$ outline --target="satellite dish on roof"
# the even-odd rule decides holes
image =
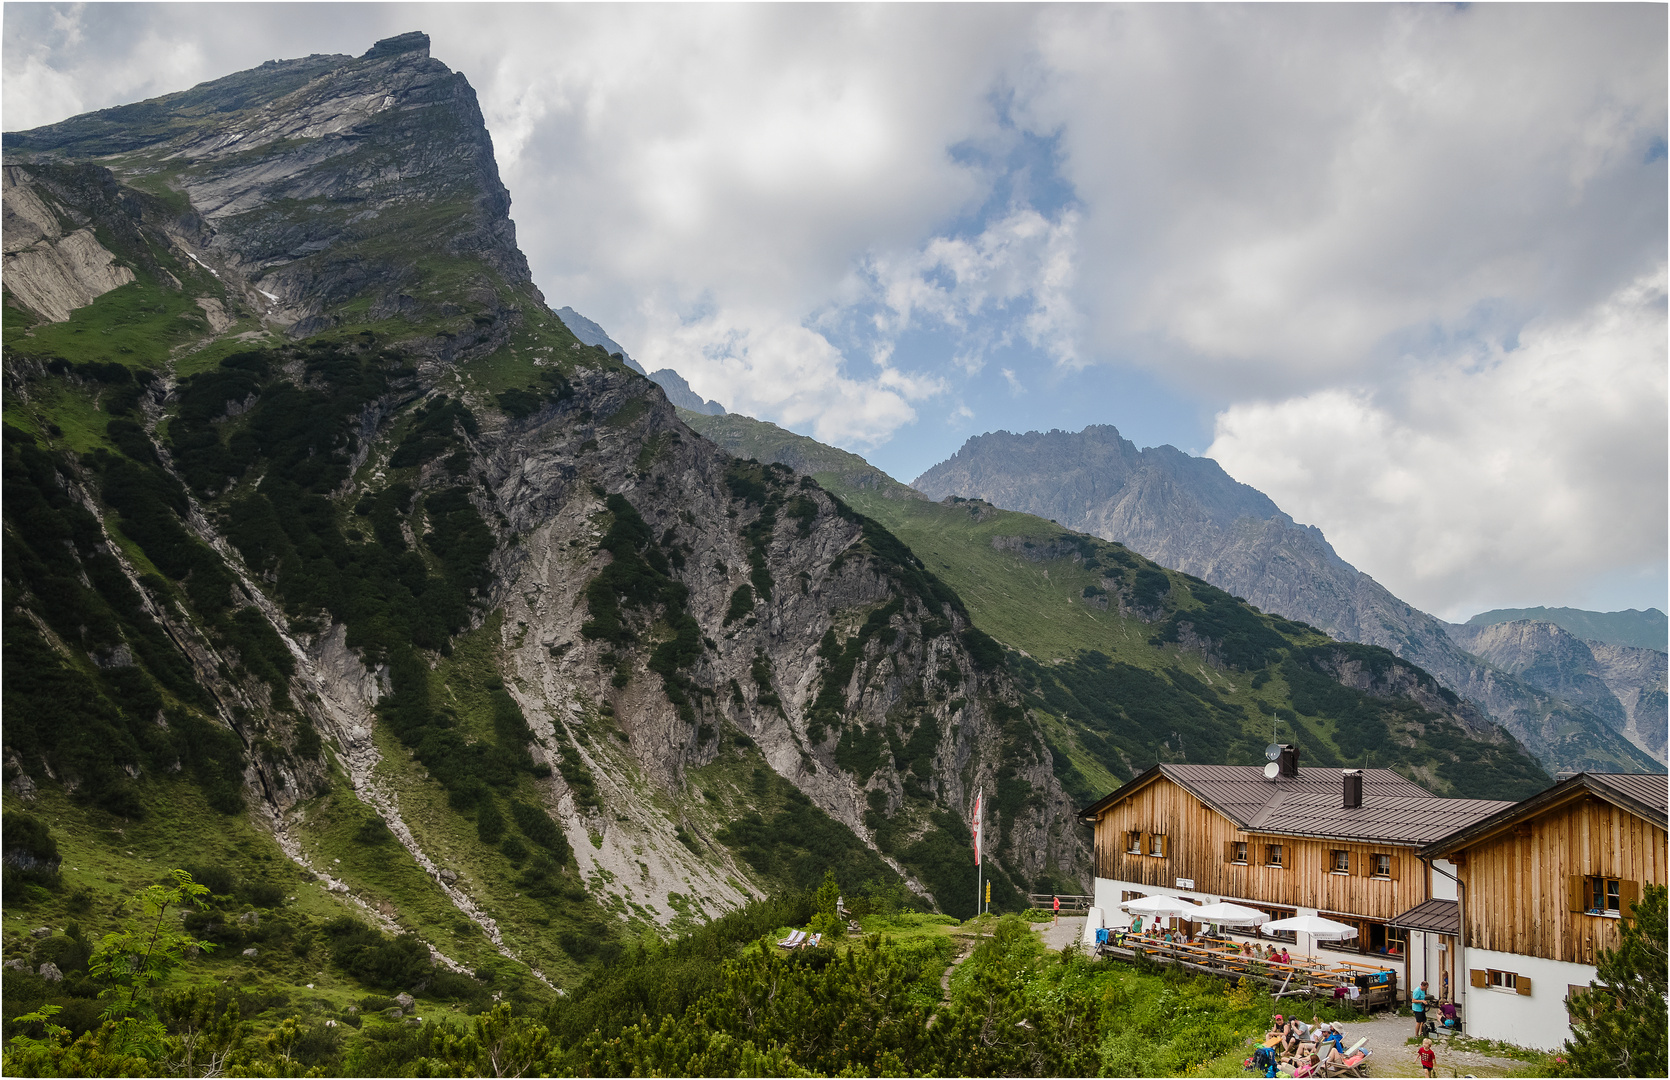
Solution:
[[[1280,771],[1280,766],[1278,762],[1270,761],[1264,768],[1263,772],[1266,779],[1272,781],[1276,779]]]
[[[1274,762],[1278,761],[1284,748],[1281,744],[1273,743],[1267,746],[1265,752],[1267,761]]]

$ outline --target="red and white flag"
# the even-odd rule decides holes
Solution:
[[[982,793],[977,793],[973,819],[973,837],[975,861],[977,866],[981,865],[982,833],[983,822],[982,817]]]

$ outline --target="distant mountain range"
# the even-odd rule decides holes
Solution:
[[[1635,609],[1613,612],[1597,612],[1571,608],[1534,607],[1518,609],[1496,609],[1473,616],[1466,624],[1471,627],[1530,620],[1551,623],[1586,641],[1659,650],[1663,652],[1670,651],[1670,617],[1656,608],[1640,611]]]
[[[1192,457],[1168,445],[1140,450],[1110,426],[1092,426],[1081,432],[990,433],[972,438],[951,458],[920,475],[912,485],[933,499],[976,498],[1125,544],[1161,564],[1202,578],[1266,610],[1314,624],[1336,638],[1381,646],[1422,666],[1452,690],[1478,703],[1524,742],[1549,769],[1661,770],[1665,742],[1641,730],[1664,709],[1650,683],[1622,688],[1622,695],[1636,701],[1640,723],[1620,699],[1604,705],[1590,683],[1566,696],[1514,671],[1539,672],[1547,666],[1519,655],[1505,668],[1466,650],[1446,623],[1412,606],[1339,557],[1318,529],[1295,522],[1260,491],[1235,481],[1210,459]]]
[[[673,369],[667,368],[648,373],[616,342],[596,323],[579,314],[571,307],[566,306],[556,311],[557,316],[582,344],[600,346],[612,354],[619,354],[625,365],[661,386],[669,401],[674,406],[707,415],[724,415],[726,410],[718,401],[705,400],[695,393],[684,378]]]

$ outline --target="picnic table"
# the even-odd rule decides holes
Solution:
[[[1360,992],[1348,1003],[1365,1011],[1394,1003],[1396,972],[1386,966],[1341,960],[1331,961],[1306,956],[1292,957],[1286,962],[1242,954],[1237,947],[1209,941],[1189,942],[1166,942],[1160,936],[1145,932],[1133,933],[1121,928],[1110,928],[1098,937],[1097,950],[1117,956],[1142,956],[1186,966],[1191,969],[1228,978],[1251,978],[1267,984],[1277,996],[1340,996],[1336,991],[1350,991],[1362,977],[1372,980],[1367,992]]]

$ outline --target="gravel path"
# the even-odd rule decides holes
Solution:
[[[1370,1074],[1376,1077],[1422,1077],[1416,1053],[1417,1046],[1406,1042],[1414,1033],[1414,1019],[1383,1012],[1366,1022],[1345,1022],[1345,1042],[1348,1046],[1364,1036],[1368,1037],[1368,1047],[1374,1052],[1370,1062]],[[1435,1076],[1440,1077],[1502,1077],[1513,1071],[1527,1068],[1527,1063],[1509,1058],[1489,1056],[1452,1047],[1446,1037],[1434,1037],[1433,1044],[1436,1056]]]
[[[1039,933],[1044,944],[1053,950],[1058,950],[1079,940],[1082,935],[1086,916],[1063,916],[1059,917],[1057,925],[1048,922],[1032,924],[1034,931]]]

